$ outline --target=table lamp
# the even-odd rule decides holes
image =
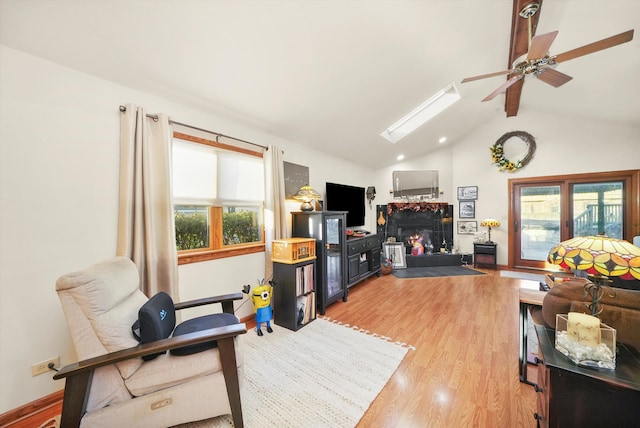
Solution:
[[[498,227],[500,226],[500,222],[495,219],[489,218],[482,221],[481,224],[482,227],[488,227],[488,243],[493,243],[491,239],[491,233],[492,227]]]
[[[294,200],[303,201],[300,207],[300,211],[313,211],[313,207],[310,202],[315,199],[319,199],[321,197],[320,194],[313,189],[308,185],[303,185],[293,197]]]
[[[580,271],[585,271],[588,275],[589,282],[585,285],[585,291],[591,298],[591,303],[587,305],[594,317],[603,312],[599,304],[604,292],[603,287],[609,287],[612,293],[611,297],[615,297],[615,293],[609,285],[612,281],[610,277],[618,277],[622,279],[640,279],[640,248],[626,241],[600,235],[594,236],[576,237],[563,242],[550,250],[547,260],[548,262],[566,269],[572,269]]]

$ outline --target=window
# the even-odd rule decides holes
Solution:
[[[176,243],[180,264],[250,253],[264,251],[263,222],[264,181],[264,168],[261,153],[240,149],[213,141],[180,133],[174,131],[173,148],[173,175],[172,179],[176,236]]]

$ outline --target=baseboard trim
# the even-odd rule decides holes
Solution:
[[[64,390],[60,390],[41,398],[12,410],[6,412],[0,416],[0,427],[5,427],[15,423],[23,419],[30,417],[39,413],[50,407],[63,402]]]

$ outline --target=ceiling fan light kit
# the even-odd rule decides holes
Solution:
[[[515,60],[511,69],[462,79],[462,83],[478,80],[501,75],[508,75],[508,80],[483,99],[483,102],[491,100],[525,77],[532,75],[544,82],[557,88],[570,81],[572,77],[553,69],[557,64],[602,50],[607,49],[632,40],[634,31],[633,29],[580,47],[557,55],[550,55],[549,50],[559,31],[551,32],[533,37],[532,18],[538,11],[541,6],[535,1],[524,6],[517,15],[528,20],[528,52]]]

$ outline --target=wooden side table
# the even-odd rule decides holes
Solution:
[[[485,265],[491,265],[493,269],[497,269],[497,244],[492,242],[485,243],[474,243],[474,267],[480,264]]]
[[[528,352],[528,339],[529,325],[528,316],[529,308],[533,306],[542,306],[544,298],[547,292],[532,289],[520,288],[519,293],[519,341],[520,345],[519,358],[519,376],[520,382],[526,383],[530,385],[534,385],[534,383],[528,380],[527,376]]]
[[[640,403],[640,356],[637,351],[618,343],[615,370],[607,370],[579,367],[554,348],[555,330],[537,325],[536,330],[539,341],[541,364],[538,368],[537,401],[537,411],[534,416],[541,427],[637,427],[639,419],[638,407]]]

